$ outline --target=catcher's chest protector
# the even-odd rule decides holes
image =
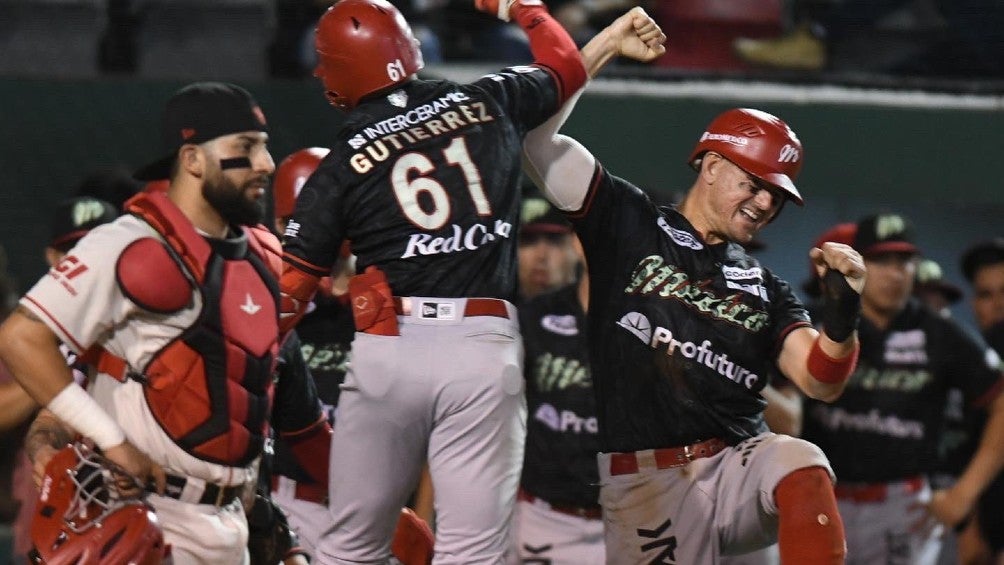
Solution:
[[[186,296],[190,299],[192,285],[202,298],[202,308],[196,321],[155,355],[139,375],[129,375],[143,382],[148,407],[165,432],[188,453],[202,460],[229,466],[245,466],[261,453],[273,391],[272,378],[278,351],[278,269],[281,263],[278,241],[266,229],[245,229],[247,245],[203,238],[179,209],[162,194],[141,195],[131,200],[127,209],[151,225],[166,241],[164,261],[173,260],[174,267],[181,270],[190,284]],[[125,276],[122,258],[116,271],[122,291],[143,308],[160,313],[185,307],[190,300],[165,302],[163,283],[148,276]],[[146,286],[155,284],[160,292],[151,292]],[[149,242],[143,251],[149,263]]]

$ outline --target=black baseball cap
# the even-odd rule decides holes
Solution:
[[[100,225],[113,221],[118,215],[117,209],[111,204],[103,200],[88,196],[81,196],[59,202],[54,209],[50,218],[50,238],[47,246],[67,251],[71,247],[92,229]]]
[[[962,290],[944,277],[943,269],[936,261],[929,259],[923,259],[918,263],[915,277],[916,281],[915,286],[915,291],[919,291],[928,290],[937,292],[943,295],[946,301],[953,304],[959,301],[962,297]]]
[[[901,253],[918,254],[919,250],[915,243],[915,239],[913,227],[909,220],[903,216],[891,213],[886,213],[867,216],[860,220],[857,225],[852,247],[864,256],[871,256],[883,253]]]
[[[563,213],[536,191],[525,192],[521,203],[520,216],[520,227],[521,233],[536,234],[545,233],[566,234],[572,232],[572,226]]]
[[[967,280],[971,283],[973,280],[977,270],[982,267],[999,263],[1004,263],[1004,238],[1000,237],[995,238],[977,243],[965,251],[961,259],[961,268]]]
[[[264,114],[257,103],[247,90],[234,84],[219,82],[199,82],[183,87],[169,99],[162,114],[161,133],[166,155],[157,160],[142,167],[132,175],[137,179],[147,181],[167,179],[179,149],[186,144],[200,144],[224,135],[248,131],[268,131]]]

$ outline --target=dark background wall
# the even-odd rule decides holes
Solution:
[[[807,247],[825,227],[878,210],[900,211],[915,221],[924,250],[943,265],[952,281],[963,283],[956,259],[963,248],[979,238],[1004,234],[1004,183],[997,173],[1004,158],[1004,110],[957,110],[816,103],[764,102],[754,106],[783,117],[799,135],[805,147],[805,164],[798,184],[807,202],[805,207],[788,206],[780,218],[762,234],[768,248],[760,254],[764,262],[796,285],[807,275]],[[0,195],[0,241],[7,250],[12,271],[24,289],[45,271],[41,253],[47,232],[48,210],[57,201],[68,196],[87,172],[112,165],[134,167],[161,153],[157,122],[163,102],[183,83],[128,80],[84,80],[68,81],[0,79],[0,154],[5,175]],[[744,91],[738,90],[717,96],[720,100],[593,94],[584,96],[564,131],[584,142],[609,169],[668,201],[674,191],[686,190],[694,176],[684,162],[705,124],[720,111],[743,103]],[[245,84],[262,104],[271,128],[271,149],[277,161],[302,146],[323,145],[339,122],[339,113],[325,102],[313,80]],[[955,310],[967,319],[964,307]]]

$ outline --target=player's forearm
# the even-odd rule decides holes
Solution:
[[[580,52],[583,64],[590,78],[594,78],[613,58],[619,54],[617,44],[611,36],[610,28],[608,27],[598,33],[584,46]]]
[[[835,342],[827,336],[810,327],[802,327],[790,332],[785,339],[778,360],[778,365],[783,374],[791,380],[804,393],[811,398],[830,403],[840,397],[856,362],[857,342],[856,332],[842,342]]]
[[[0,356],[14,378],[31,398],[40,405],[46,405],[69,384],[73,382],[72,373],[59,349],[59,341],[55,334],[38,318],[21,305],[0,327]]]
[[[61,448],[72,441],[74,432],[65,425],[54,415],[50,411],[43,409],[39,413],[29,428],[24,444],[26,453],[30,461],[35,462],[36,454],[44,447]]]
[[[586,70],[577,47],[567,32],[547,11],[543,5],[523,6],[517,2],[511,8],[514,19],[527,34],[531,51],[534,57],[534,63],[550,69],[557,77],[559,89],[559,103],[563,103],[583,86],[587,79]]]
[[[39,407],[17,382],[7,382],[0,386],[0,431],[4,431],[19,425],[30,417],[31,413]]]
[[[990,407],[990,414],[983,431],[982,437],[978,447],[953,489],[968,501],[974,503],[986,488],[1004,468],[1004,392],[994,400]]]

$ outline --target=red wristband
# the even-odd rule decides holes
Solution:
[[[832,384],[840,383],[847,380],[856,367],[860,346],[856,341],[851,353],[842,358],[835,359],[822,350],[820,343],[820,337],[816,337],[807,359],[807,368],[812,377],[823,383]]]

